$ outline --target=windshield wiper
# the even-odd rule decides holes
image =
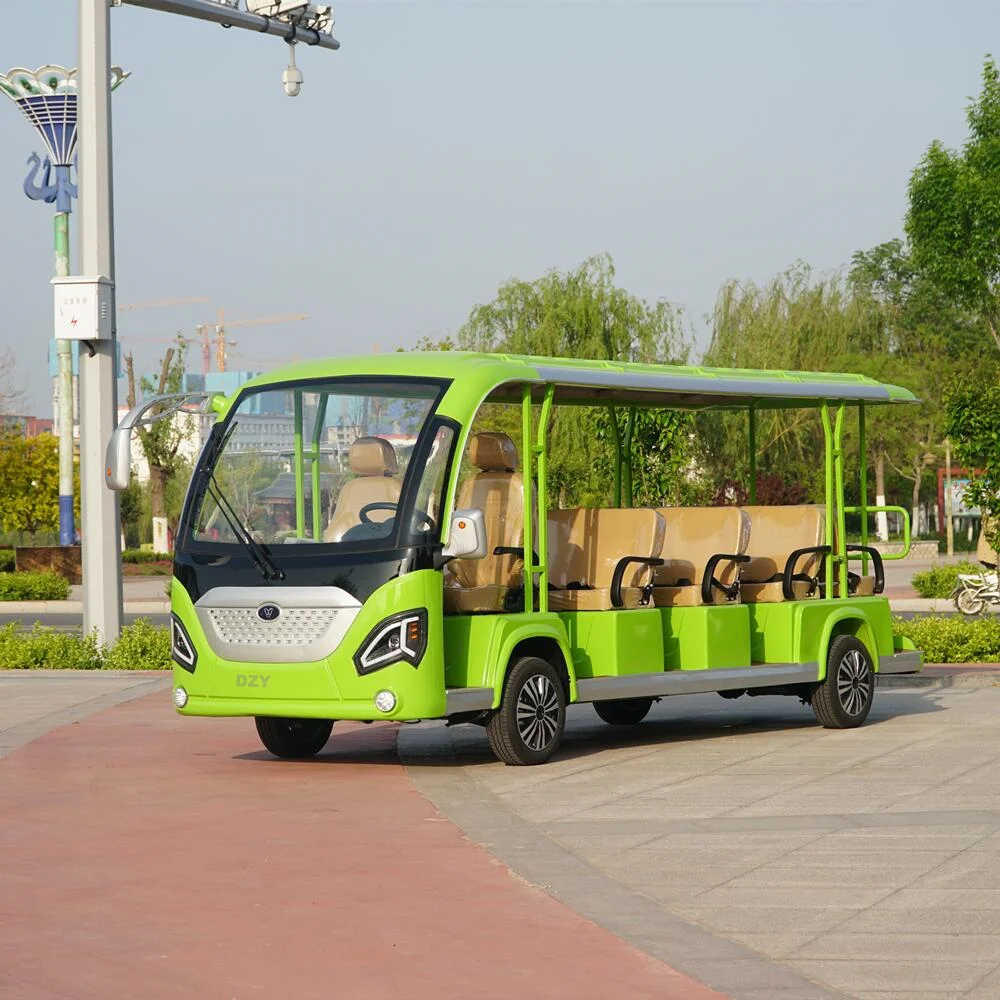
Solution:
[[[257,542],[247,530],[221,490],[213,472],[209,474],[208,493],[215,501],[218,508],[235,536],[247,550],[256,567],[266,580],[281,580],[285,578],[285,574],[272,560],[265,546]]]
[[[234,432],[238,422],[234,420],[230,425],[225,434],[217,438],[217,445],[205,456],[204,465],[206,472],[206,491],[211,497],[236,538],[246,549],[252,561],[265,580],[285,580],[285,574],[274,562],[265,547],[256,541],[245,527],[230,503],[223,493],[214,474],[214,463]]]

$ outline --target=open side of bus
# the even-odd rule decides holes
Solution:
[[[261,740],[279,757],[311,756],[324,746],[334,719],[438,719],[485,724],[495,753],[510,764],[541,763],[559,747],[568,702],[590,701],[609,724],[639,723],[656,698],[682,693],[793,694],[810,703],[823,726],[860,726],[870,710],[877,673],[919,671],[922,655],[893,640],[881,555],[867,541],[868,514],[889,510],[901,516],[908,550],[907,511],[867,504],[865,417],[867,406],[913,401],[910,393],[856,375],[732,371],[499,356],[411,354],[296,367],[252,383],[230,404],[199,462],[181,527],[172,592],[176,705],[185,714],[255,716]],[[632,507],[632,429],[638,408],[745,410],[749,427],[749,503],[742,507]],[[241,405],[256,390],[290,395],[289,515],[282,544],[257,540],[228,499],[235,539],[212,542],[199,521],[223,454]],[[794,508],[756,505],[756,415],[768,407],[814,408],[825,432],[825,502]],[[557,406],[602,406],[608,409],[615,453],[609,507],[560,510],[549,504],[548,429]],[[324,421],[339,395],[409,378],[399,413],[426,408],[404,473],[389,434],[366,433],[345,444],[351,478],[324,502]],[[849,413],[856,413],[861,456],[858,506],[845,505],[844,434]],[[484,406],[514,408],[521,443],[497,427],[480,428]],[[847,544],[847,514],[860,516],[861,544]],[[418,386],[421,376],[436,382],[434,394]]]

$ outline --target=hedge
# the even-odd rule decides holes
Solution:
[[[0,549],[0,572],[12,572],[15,568],[15,553],[13,549]]]
[[[156,553],[151,550],[141,549],[125,549],[122,554],[122,562],[132,564],[142,564],[154,562],[168,561],[172,561],[172,555],[168,553]]]
[[[893,619],[894,634],[910,638],[918,649],[923,650],[925,663],[951,663],[1000,662],[1000,620],[992,617],[969,619],[957,616],[929,616],[909,620]]]
[[[20,632],[15,622],[0,628],[0,669],[65,669],[88,670],[161,670],[171,668],[169,629],[152,625],[147,619],[140,619],[124,627],[117,642],[109,647],[100,647],[95,636],[84,636],[71,632],[61,632],[36,623],[29,632]]]
[[[957,578],[960,573],[978,573],[982,568],[970,562],[963,562],[958,564],[935,566],[928,570],[916,573],[912,578],[911,584],[922,598],[949,598],[957,583]]]
[[[62,601],[68,598],[70,591],[70,583],[57,574],[49,571],[42,572],[0,572],[0,601]]]

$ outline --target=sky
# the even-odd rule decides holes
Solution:
[[[865,0],[860,2],[471,0],[343,0],[334,8],[340,52],[298,47],[303,93],[290,100],[280,84],[288,53],[282,40],[129,6],[111,10],[113,61],[133,73],[113,97],[118,303],[206,297],[203,303],[124,311],[118,333],[141,371],[151,369],[177,330],[188,336],[223,308],[228,321],[306,314],[307,320],[231,329],[230,368],[266,369],[291,359],[392,350],[456,331],[475,304],[491,300],[501,282],[574,267],[592,254],[610,253],[621,285],[647,300],[665,299],[683,306],[700,348],[718,288],[729,278],[763,281],[800,259],[822,272],[845,266],[852,253],[901,234],[907,179],[931,140],[962,144],[967,100],[977,92],[984,54],[1000,50],[1000,5],[988,0]],[[0,103],[0,232],[6,249],[0,275],[0,346],[13,348],[29,414],[51,415],[46,345],[51,333],[52,226],[49,206],[29,201],[21,191],[28,154],[41,147],[13,103]],[[0,69],[77,64],[75,0],[45,0],[48,18],[26,17],[24,0],[1,0]],[[201,355],[193,350],[188,368],[199,371]]]

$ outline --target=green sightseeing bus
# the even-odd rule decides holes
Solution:
[[[657,698],[686,693],[787,695],[809,703],[822,726],[849,729],[865,722],[879,674],[918,672],[923,656],[892,632],[882,559],[867,539],[868,514],[887,509],[901,514],[907,550],[910,532],[905,509],[868,506],[864,432],[867,407],[915,402],[908,390],[851,374],[735,370],[434,351],[295,364],[245,383],[232,397],[212,396],[200,408],[216,417],[193,474],[178,531],[171,589],[174,704],[183,715],[253,717],[263,746],[281,758],[309,758],[324,748],[335,720],[446,720],[483,725],[498,759],[513,765],[542,764],[559,749],[568,703],[591,702],[600,718],[613,725],[639,724]],[[749,424],[749,505],[715,507],[633,507],[631,425],[638,408],[743,411]],[[778,407],[811,409],[824,430],[825,497],[822,504],[768,507],[754,502],[757,413]],[[548,431],[554,407],[604,407],[612,414],[610,507],[557,509],[550,503]],[[191,396],[147,401],[124,417],[109,446],[107,477],[111,489],[127,485],[131,428],[194,401]],[[856,422],[861,451],[858,506],[845,506],[844,434],[848,414]],[[847,514],[860,520],[861,544],[847,544]]]

